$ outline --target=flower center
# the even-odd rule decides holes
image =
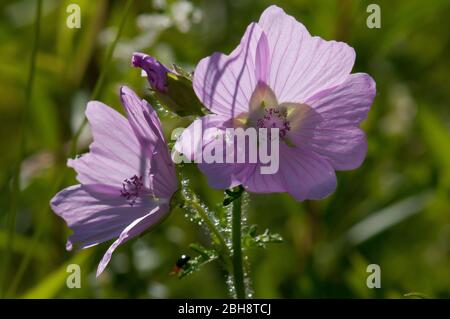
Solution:
[[[132,206],[135,204],[136,200],[140,195],[143,187],[143,181],[141,176],[140,176],[135,175],[128,179],[125,179],[122,184],[121,195],[123,197],[129,202],[130,206]]]
[[[266,129],[274,128],[278,128],[280,137],[284,138],[289,130],[290,130],[290,126],[289,121],[287,121],[285,112],[279,110],[274,108],[266,108],[263,117],[257,120],[256,125],[259,128],[268,128]]]

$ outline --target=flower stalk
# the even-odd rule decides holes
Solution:
[[[228,256],[232,255],[228,247],[224,238],[213,222],[210,218],[207,213],[204,209],[198,202],[194,201],[187,201],[187,205],[190,206],[195,209],[211,233],[217,240],[219,244],[221,250],[223,251],[224,255]]]
[[[175,201],[178,203],[178,207],[182,208],[189,213],[189,209],[194,210],[198,215],[211,234],[213,242],[217,244],[220,257],[225,263],[225,269],[230,272],[232,271],[231,251],[227,244],[226,239],[217,227],[203,206],[194,194],[191,194],[193,197],[189,199],[182,193],[184,192],[179,191],[173,196],[177,197]]]
[[[232,213],[232,235],[233,257],[232,256],[233,264],[233,276],[236,295],[237,299],[245,299],[246,297],[244,277],[243,257],[242,252],[242,197],[240,196],[235,198],[233,202]]]
[[[175,201],[178,207],[187,210],[188,212],[195,211],[204,224],[208,229],[212,236],[213,242],[217,243],[217,251],[221,259],[224,263],[224,268],[232,275],[234,288],[235,297],[239,299],[246,299],[246,292],[243,257],[242,250],[242,199],[241,197],[244,190],[241,186],[234,191],[227,191],[229,201],[225,206],[231,203],[233,204],[232,208],[231,233],[232,250],[231,251],[224,236],[217,227],[210,215],[198,199],[195,194],[191,193],[191,196],[187,197],[181,192],[176,192],[175,197],[179,197]]]

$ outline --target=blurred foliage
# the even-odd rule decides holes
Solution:
[[[237,45],[247,25],[256,19],[269,4],[276,3],[307,26],[311,33],[325,38],[345,41],[355,48],[357,55],[354,71],[369,73],[376,79],[378,93],[368,119],[363,126],[368,135],[369,147],[367,159],[359,169],[348,172],[338,172],[338,190],[324,201],[298,203],[286,194],[251,195],[247,205],[248,222],[282,235],[284,242],[249,251],[249,259],[255,297],[352,297],[407,298],[413,296],[450,297],[450,91],[447,86],[450,79],[450,54],[449,0],[375,1],[381,6],[381,29],[366,28],[367,7],[372,1],[288,0],[284,1],[220,0],[189,1],[177,0],[136,0],[116,49],[99,99],[122,112],[118,97],[118,87],[125,83],[149,99],[146,81],[129,63],[132,51],[142,51],[155,56],[169,65],[174,63],[192,71],[197,62],[214,51],[229,52]],[[65,185],[75,184],[74,174],[64,166],[72,134],[82,120],[86,103],[96,83],[107,47],[113,40],[123,12],[125,1],[44,0],[41,38],[39,44],[36,75],[26,129],[27,149],[22,165],[20,194],[11,194],[11,178],[19,149],[19,115],[24,103],[33,31],[35,0],[2,0],[0,6],[0,166],[0,262],[7,247],[12,250],[12,268],[0,270],[9,297],[78,298],[126,297],[137,298],[185,297],[227,297],[228,293],[221,267],[213,260],[199,271],[181,280],[169,274],[180,255],[190,252],[190,243],[197,242],[207,246],[207,236],[180,213],[175,213],[156,229],[118,249],[104,275],[96,280],[95,269],[109,242],[83,252],[66,252],[64,248],[69,229],[50,211],[48,203],[62,177]],[[224,200],[223,192],[210,190],[194,165],[186,167],[196,190],[213,209]],[[6,217],[12,196],[20,196],[13,244],[7,241]],[[65,265],[76,262],[82,270],[82,289],[67,289]],[[82,16],[80,29],[66,28],[66,6],[71,3],[79,4]],[[382,274],[381,289],[366,288],[367,264],[380,264]],[[166,133],[189,123],[161,112]],[[80,139],[79,152],[85,152],[90,140],[89,130],[85,130]],[[267,240],[276,240],[278,235],[265,234]]]

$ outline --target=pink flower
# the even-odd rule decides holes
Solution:
[[[271,6],[264,11],[258,23],[253,23],[249,25],[238,47],[229,56],[218,52],[201,60],[195,70],[193,80],[194,89],[198,97],[212,113],[197,120],[184,132],[176,145],[176,149],[192,160],[199,151],[218,140],[216,135],[199,141],[198,133],[195,141],[194,126],[201,124],[204,130],[213,128],[225,135],[225,128],[278,128],[280,141],[279,150],[279,170],[274,174],[260,174],[261,163],[241,163],[231,164],[223,163],[199,164],[199,168],[206,174],[210,185],[222,189],[242,184],[248,191],[258,193],[287,192],[300,201],[307,199],[321,199],[333,192],[336,186],[335,170],[350,170],[360,166],[366,154],[367,146],[364,132],[358,126],[365,119],[376,93],[375,83],[369,75],[362,73],[351,74],[355,58],[355,51],[345,43],[325,40],[311,36],[305,27],[277,6]],[[198,145],[197,149],[192,149],[191,145]]]
[[[79,184],[66,188],[55,195],[51,201],[51,207],[55,213],[63,218],[74,233],[68,239],[66,249],[71,250],[73,244],[77,244],[80,249],[87,248],[112,239],[117,238],[106,252],[97,269],[97,276],[100,275],[110,260],[112,254],[117,247],[140,234],[159,221],[168,214],[171,197],[177,189],[177,177],[161,129],[161,125],[156,113],[146,101],[140,99],[130,88],[122,87],[120,91],[121,100],[127,114],[127,118],[101,102],[93,101],[88,103],[86,112],[92,131],[94,140],[90,146],[90,152],[80,157],[68,160],[68,166],[76,170]]]

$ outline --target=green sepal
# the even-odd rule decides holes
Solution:
[[[154,97],[166,108],[170,111],[180,116],[189,116],[193,115],[200,116],[204,115],[208,113],[196,95],[193,89],[191,75],[177,66],[174,66],[176,73],[168,73],[166,83],[166,91],[153,91]]]

